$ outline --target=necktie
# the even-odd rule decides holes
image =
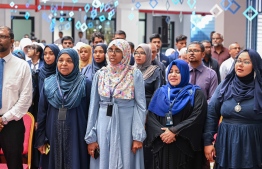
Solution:
[[[33,64],[33,71],[36,72],[36,66],[39,64],[37,63],[35,64]]]
[[[4,59],[0,59],[0,110],[2,107],[2,95],[3,81],[3,70],[4,64],[3,64],[5,60]]]
[[[81,38],[80,41],[81,43]]]
[[[195,69],[192,69],[191,83],[191,84],[195,85],[196,83],[196,71],[198,71],[194,68]]]

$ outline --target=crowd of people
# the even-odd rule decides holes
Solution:
[[[0,26],[0,148],[2,149],[9,169],[22,169],[22,154],[25,128],[21,119],[26,112],[32,113],[36,121],[33,142],[33,147],[32,169],[174,169],[210,169],[210,161],[215,163],[214,169],[261,169],[262,159],[262,104],[260,100],[262,93],[262,60],[259,54],[253,49],[242,49],[236,41],[227,48],[223,46],[223,36],[219,33],[213,31],[210,39],[204,39],[200,42],[194,41],[187,45],[187,36],[181,35],[176,37],[176,47],[168,49],[164,55],[161,50],[162,46],[161,36],[157,34],[152,34],[149,39],[149,43],[142,43],[135,47],[133,43],[127,41],[125,32],[121,30],[115,32],[114,38],[108,45],[104,44],[104,35],[96,31],[92,36],[92,46],[83,36],[83,32],[79,32],[80,41],[76,44],[71,36],[65,36],[59,31],[59,39],[52,44],[42,44],[33,42],[28,38],[23,38],[20,42],[19,47],[15,47],[14,35],[11,29],[5,26]]]

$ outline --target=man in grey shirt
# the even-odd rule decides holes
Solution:
[[[188,47],[187,51],[189,64],[190,72],[190,83],[193,84],[200,86],[201,89],[204,93],[206,97],[208,102],[212,96],[218,84],[218,80],[217,75],[215,71],[205,66],[204,65],[202,61],[205,55],[205,49],[202,43],[198,42],[192,42],[192,43],[188,45]]]

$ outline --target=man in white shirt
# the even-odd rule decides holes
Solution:
[[[63,43],[61,41],[63,37],[63,32],[59,31],[59,35],[58,33],[59,37],[58,39],[54,41],[54,45],[55,44],[59,45]]]
[[[228,49],[229,49],[229,53],[231,57],[226,60],[223,62],[222,63],[219,70],[221,79],[221,81],[225,80],[226,75],[228,74],[231,69],[232,66],[236,56],[237,56],[240,51],[240,45],[236,42],[230,45]]]
[[[14,35],[11,29],[5,26],[0,26],[0,132],[0,149],[2,149],[6,159],[7,163],[8,169],[22,169],[22,158],[24,135],[25,129],[22,117],[24,116],[32,102],[32,81],[30,69],[28,63],[18,57],[14,56],[10,53],[11,47],[14,41]]]
[[[88,40],[87,39],[83,37],[83,32],[81,31],[79,31],[78,34],[79,39],[74,43],[80,42],[84,42],[82,43],[88,44]]]

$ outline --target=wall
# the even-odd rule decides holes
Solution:
[[[190,15],[183,14],[183,22],[179,22],[179,15],[173,14],[169,14],[170,11],[185,11],[192,12],[188,5],[186,0],[184,0],[183,6],[180,4],[174,5],[171,0],[169,0],[170,6],[169,11],[166,10],[166,1],[158,0],[158,4],[153,11],[150,5],[149,6],[149,1],[142,0],[140,9],[152,11],[147,14],[147,30],[146,34],[147,36],[146,40],[149,41],[149,36],[153,33],[153,24],[152,15],[158,16],[166,15],[170,15],[171,21],[175,21],[175,37],[181,34],[183,34],[190,37]],[[246,35],[245,36],[246,28],[246,20],[242,13],[246,8],[246,1],[242,0],[236,0],[241,6],[240,10],[234,15],[229,12],[230,11],[225,11],[220,15],[216,18],[215,25],[216,31],[222,33],[225,38],[224,43],[226,47],[233,41],[240,42],[241,46],[245,46],[246,42],[245,43]],[[130,0],[119,0],[119,6],[117,9],[117,21],[116,30],[122,29],[127,32],[128,38],[127,40],[132,41],[136,46],[138,43],[138,32],[140,31],[138,25],[138,11],[135,6],[135,3],[130,3]],[[49,24],[42,18],[42,14],[45,13],[49,14],[51,11],[41,11],[37,13],[30,9],[30,14],[35,17],[35,36],[41,39],[45,39],[48,43],[52,43],[52,34],[49,30]],[[221,0],[198,0],[194,9],[197,12],[208,12],[216,4],[220,4]],[[2,13],[0,16],[0,25],[11,26],[11,14],[10,9],[0,9]],[[74,11],[75,24],[79,20],[83,20],[85,12]],[[55,0],[51,2],[59,4],[66,1],[60,0]],[[131,21],[128,17],[130,13],[134,13],[134,17]],[[158,14],[157,11],[162,10],[167,12],[164,14]],[[83,7],[87,2],[83,1],[80,1]],[[10,3],[6,0],[2,0],[2,3]],[[75,37],[77,37],[77,31],[75,28]],[[18,3],[26,2],[26,0],[22,0]],[[131,11],[132,6],[135,10]],[[15,3],[18,0],[14,0]]]

